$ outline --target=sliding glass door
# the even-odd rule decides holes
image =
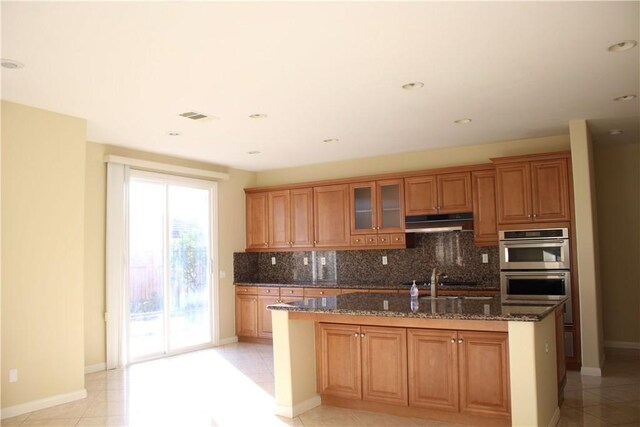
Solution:
[[[134,361],[152,358],[212,343],[212,276],[211,272],[212,248],[213,189],[210,183],[187,180],[134,171],[129,182],[129,329],[129,360]]]

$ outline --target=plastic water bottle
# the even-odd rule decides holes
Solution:
[[[417,288],[416,282],[417,281],[413,280],[413,283],[410,289],[410,295],[412,299],[418,297],[419,291],[418,286]]]

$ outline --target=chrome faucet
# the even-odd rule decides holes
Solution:
[[[437,272],[437,267],[434,267],[432,273],[430,286],[431,284],[431,295],[430,293],[431,298],[433,298],[437,297],[437,286],[440,275],[441,274]]]

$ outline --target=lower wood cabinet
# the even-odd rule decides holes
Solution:
[[[329,324],[317,323],[316,336],[318,393],[351,399],[357,399],[406,406],[408,402],[407,397],[407,376],[406,329],[400,328]]]
[[[236,335],[240,338],[261,338],[272,339],[272,320],[271,311],[267,309],[267,306],[283,302],[291,302],[301,300],[303,295],[303,288],[297,288],[261,287],[251,286],[236,286],[236,305],[235,309],[236,325]]]
[[[240,294],[236,294],[236,305],[235,309],[236,313],[236,332],[237,336],[252,337],[258,337],[257,317],[258,297],[256,294],[250,295]]]
[[[319,393],[327,396],[462,413],[469,415],[484,415],[505,418],[510,416],[509,368],[508,361],[508,340],[506,332],[491,332],[396,328],[322,323],[316,323],[317,388]]]

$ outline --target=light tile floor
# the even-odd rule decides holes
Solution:
[[[2,421],[2,426],[133,426],[155,427],[246,426],[442,426],[452,425],[432,421],[324,406],[313,409],[294,419],[273,416],[274,394],[273,361],[272,347],[268,345],[240,343],[134,365],[127,369],[86,374],[87,399],[34,412]],[[603,377],[582,377],[576,372],[569,372],[560,426],[598,426],[613,425],[640,426],[640,351],[609,350]]]

